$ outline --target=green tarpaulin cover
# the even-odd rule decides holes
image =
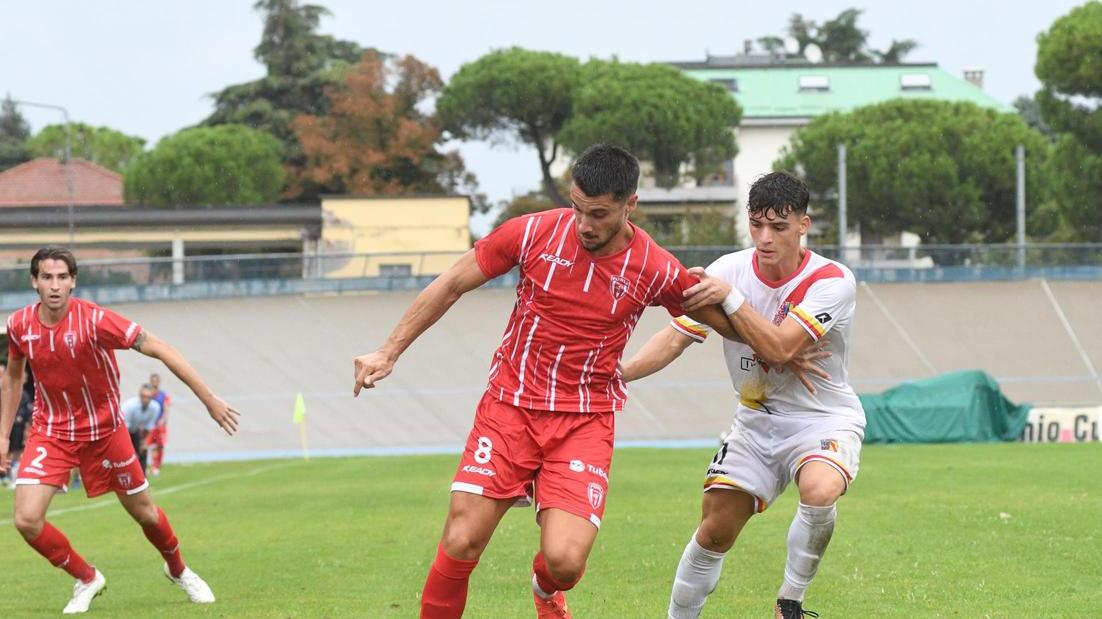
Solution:
[[[910,443],[1001,441],[1012,441],[1020,439],[1031,405],[1015,405],[1004,396],[995,380],[982,371],[963,371],[926,379],[908,382],[879,394],[859,396],[865,410],[867,420],[865,443],[891,442]]]

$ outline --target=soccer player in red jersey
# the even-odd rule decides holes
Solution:
[[[112,491],[165,560],[164,573],[196,603],[212,603],[215,597],[205,582],[184,564],[176,536],[164,511],[154,503],[119,409],[119,371],[113,350],[130,348],[161,361],[197,395],[213,418],[229,435],[236,431],[238,413],[210,390],[196,371],[176,349],[133,322],[95,304],[70,296],[76,284],[77,264],[70,250],[44,247],[31,260],[32,284],[41,300],[14,313],[6,320],[9,342],[7,371],[0,384],[0,474],[10,468],[8,436],[18,404],[27,362],[33,370],[36,392],[32,428],[16,480],[14,524],[30,546],[53,564],[77,579],[64,614],[86,613],[92,600],[105,589],[105,577],[74,550],[65,535],[44,519],[51,500],[58,490],[66,491],[71,470],[78,466],[89,498]]]
[[[516,502],[534,500],[542,538],[532,566],[532,589],[538,617],[570,617],[563,593],[580,581],[604,514],[613,448],[615,412],[623,410],[627,396],[617,363],[645,306],[664,306],[672,316],[681,316],[685,290],[696,283],[679,261],[628,220],[637,203],[638,161],[618,146],[596,145],[586,150],[573,165],[572,206],[514,218],[499,227],[420,293],[379,350],[354,359],[355,395],[389,375],[402,352],[467,292],[519,266],[517,301],[491,365],[488,387],[481,400],[451,488],[451,502],[443,534],[423,591],[420,616],[424,619],[459,618],[464,612],[470,575],[506,510]],[[734,332],[719,305],[694,312],[692,317],[733,338]]]

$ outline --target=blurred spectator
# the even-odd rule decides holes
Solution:
[[[147,457],[146,438],[156,425],[157,419],[161,411],[161,407],[154,398],[154,388],[147,383],[140,388],[138,397],[132,397],[121,404],[124,419],[136,453],[144,473],[147,467]]]

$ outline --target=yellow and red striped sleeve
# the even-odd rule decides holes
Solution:
[[[703,342],[706,338],[709,332],[709,328],[707,326],[697,322],[687,316],[683,315],[671,320],[671,326],[676,330],[697,342]]]
[[[826,334],[827,329],[816,318],[799,306],[795,306],[790,310],[789,315],[795,318],[808,333],[817,341]]]

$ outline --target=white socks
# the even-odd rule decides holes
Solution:
[[[713,552],[702,547],[696,540],[697,531],[693,535],[685,549],[677,569],[672,590],[668,614],[670,619],[697,619],[709,594],[715,589],[721,573],[723,561],[726,553]]]
[[[788,551],[783,583],[778,592],[777,598],[803,601],[805,592],[816,573],[821,558],[830,541],[834,527],[836,512],[835,506],[811,506],[800,503],[788,533],[787,544]]]

